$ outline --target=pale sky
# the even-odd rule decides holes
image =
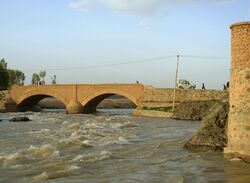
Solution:
[[[176,64],[176,55],[184,55],[180,57],[179,79],[188,79],[200,88],[203,81],[207,88],[223,89],[223,84],[229,80],[230,58],[230,24],[250,20],[250,0],[244,0],[52,0],[0,0],[0,58],[5,58],[9,68],[22,70],[26,76],[25,84],[30,84],[32,73],[47,69],[46,83],[51,83],[51,77],[56,74],[58,83],[134,83],[138,80],[139,82],[157,87],[173,87]],[[118,64],[136,62],[133,64]],[[154,59],[162,57],[166,59]]]

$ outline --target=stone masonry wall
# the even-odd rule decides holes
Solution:
[[[172,106],[174,91],[174,89],[165,89],[149,87],[145,87],[144,92],[140,100],[138,108],[145,106],[148,107],[163,107]],[[175,100],[177,104],[179,103],[193,101],[202,101],[219,100],[228,99],[228,93],[227,91],[217,90],[189,90],[177,89],[176,92],[176,100]]]
[[[224,151],[226,156],[239,157],[246,160],[250,162],[250,22],[241,22],[243,23],[238,23],[231,26],[231,33],[232,37],[231,44],[231,63],[230,86],[230,107],[228,127],[228,146]]]

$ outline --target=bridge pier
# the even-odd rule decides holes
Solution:
[[[78,114],[83,112],[83,107],[80,102],[76,100],[71,100],[73,101],[70,101],[68,105],[66,107],[67,113],[70,114]]]
[[[230,95],[229,99],[230,107],[228,125],[228,147],[224,149],[225,157],[235,157],[240,158],[246,161],[250,162],[250,22],[240,22],[242,23],[233,24],[231,27],[232,36],[231,41],[231,62],[230,85]]]

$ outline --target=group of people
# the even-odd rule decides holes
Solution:
[[[45,85],[45,81],[40,81],[39,80],[38,85]]]
[[[228,90],[229,86],[229,82],[225,83],[227,84],[223,84],[223,90]],[[206,90],[205,84],[203,82],[202,85],[201,89],[203,90]]]

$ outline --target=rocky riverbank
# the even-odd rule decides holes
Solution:
[[[136,109],[134,114],[139,116],[156,117],[164,117],[183,120],[201,120],[201,128],[185,143],[184,148],[196,151],[223,151],[227,144],[227,136],[226,132],[228,115],[229,109],[228,100],[221,101],[207,101],[189,102],[185,102],[178,104],[173,112],[171,112],[172,107],[154,107],[142,109]]]
[[[226,102],[221,102],[216,104],[211,108],[211,112],[204,117],[202,121],[202,125],[200,129],[194,134],[192,136],[187,142],[184,146],[184,148],[193,150],[198,151],[222,151],[226,147],[227,141],[226,129],[227,125],[229,108],[228,102],[224,101]]]
[[[203,101],[191,102],[193,101],[188,102],[184,102],[177,105],[173,113],[172,117],[173,119],[184,120],[202,120],[206,115],[210,114],[213,110],[213,106],[219,104],[221,104],[221,101],[217,101],[211,100],[213,101]]]
[[[201,120],[207,115],[211,113],[214,105],[221,104],[221,101],[217,101],[214,100],[210,101],[193,101],[180,103],[176,105],[174,112],[172,112],[172,106],[162,107],[146,107],[138,108],[134,111],[134,115],[140,116],[151,117],[157,117],[170,118],[180,120]]]

